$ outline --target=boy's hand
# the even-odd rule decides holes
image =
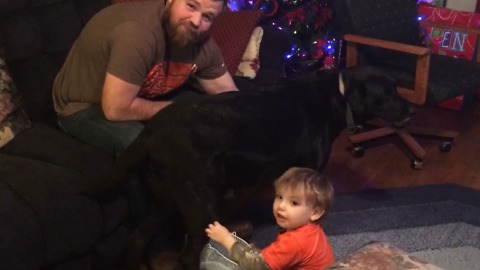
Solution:
[[[213,224],[209,224],[205,231],[208,237],[213,240],[221,244],[228,250],[230,250],[233,245],[236,241],[236,240],[228,230],[228,229],[219,223],[219,222],[215,221]]]

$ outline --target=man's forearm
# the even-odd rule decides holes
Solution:
[[[108,120],[113,121],[144,121],[148,120],[159,111],[166,107],[172,103],[172,101],[152,101],[145,99],[137,97],[127,106],[114,108],[107,111],[105,109],[105,115]]]

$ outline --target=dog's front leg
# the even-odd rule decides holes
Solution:
[[[199,258],[201,251],[208,240],[204,230],[208,224],[212,222],[218,218],[216,214],[216,197],[213,190],[204,186],[199,187],[198,183],[203,183],[197,178],[194,183],[189,181],[184,182],[184,185],[176,186],[173,198],[175,199],[177,206],[181,213],[187,233],[187,238],[181,254],[181,261],[185,268],[189,270],[198,270],[199,264]]]
[[[130,236],[127,245],[127,262],[129,270],[137,270],[141,269],[141,265],[145,256],[146,249],[153,236],[157,231],[161,224],[161,217],[154,213],[150,213],[141,223],[134,231]]]
[[[149,269],[158,269],[152,263],[156,265],[160,264],[164,264],[163,253],[168,254],[173,252],[178,255],[174,250],[179,248],[178,240],[183,236],[184,232],[181,226],[179,228],[174,220],[179,220],[180,216],[176,207],[176,203],[170,197],[168,191],[168,186],[154,174],[149,173],[146,178],[150,192],[155,200],[150,206],[149,213],[137,227],[129,238],[127,245],[127,264],[129,270],[139,270],[141,264],[150,265]],[[155,243],[154,247],[161,250],[152,250],[158,253],[149,259],[146,254],[151,253],[151,243]],[[173,266],[175,262],[172,261],[171,265]],[[171,269],[169,268],[159,268],[162,269]]]

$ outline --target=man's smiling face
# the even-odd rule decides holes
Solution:
[[[167,31],[174,45],[179,46],[185,46],[191,44],[197,44],[206,40],[210,34],[210,29],[214,20],[223,9],[224,5],[224,1],[214,0],[168,0],[165,10],[164,17],[164,22],[166,25]]]

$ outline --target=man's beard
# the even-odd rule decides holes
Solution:
[[[163,18],[163,22],[167,31],[169,38],[169,42],[170,42],[177,46],[182,47],[189,45],[195,45],[200,44],[206,41],[210,35],[210,31],[200,33],[198,29],[196,29],[187,21],[180,21],[176,23],[171,23],[170,19],[171,15],[171,8],[169,5],[165,10]]]

